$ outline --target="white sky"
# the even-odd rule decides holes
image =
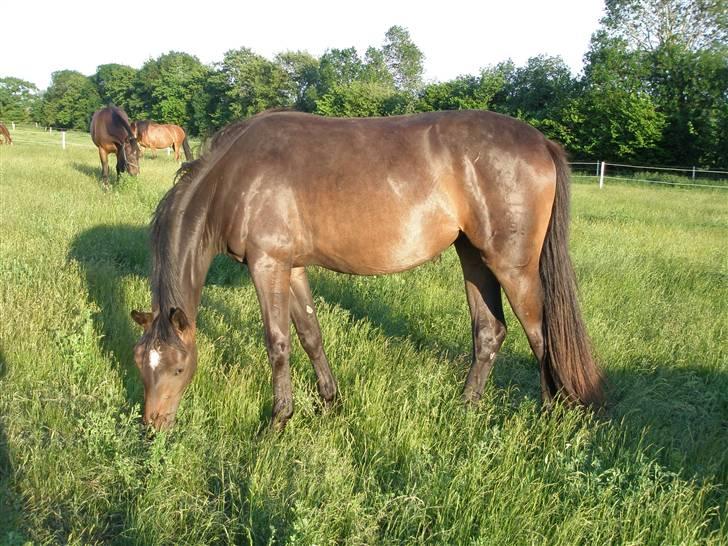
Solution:
[[[356,47],[362,56],[368,46],[381,47],[386,30],[395,24],[407,28],[413,40],[425,55],[425,79],[445,81],[462,74],[475,74],[483,67],[511,58],[519,66],[538,54],[561,55],[575,74],[581,70],[583,57],[603,12],[603,0],[443,0],[431,1],[361,0],[357,2],[322,0],[270,0],[219,2],[212,0],[162,0],[62,1],[13,0],[4,2],[0,10],[2,34],[0,53],[0,76],[14,76],[33,82],[42,89],[48,87],[52,71],[70,68],[91,76],[98,65],[115,62],[139,68],[145,61],[171,50],[182,51],[195,55],[204,63],[220,61],[225,51],[245,46],[268,58],[287,50],[305,50],[318,57],[328,48]]]

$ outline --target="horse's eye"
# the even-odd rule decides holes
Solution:
[[[183,372],[183,368],[177,368],[174,373],[174,375],[178,375],[182,373]]]

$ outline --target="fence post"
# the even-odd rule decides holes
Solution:
[[[694,165],[692,168],[692,178],[693,182],[695,180],[696,168]]]
[[[12,122],[12,129],[14,130],[16,129],[15,122]]]
[[[52,133],[52,126],[49,126],[49,134]]]
[[[66,148],[66,131],[61,131],[61,137],[62,149],[65,150]]]
[[[596,163],[596,171],[595,176],[599,176],[600,168],[600,163],[598,160]]]
[[[599,188],[602,189],[604,185],[605,163],[603,160],[601,163],[600,175],[599,184]]]
[[[170,147],[167,147],[166,149],[167,155],[168,157],[171,153],[171,151]]]

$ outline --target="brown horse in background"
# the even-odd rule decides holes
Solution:
[[[564,151],[534,128],[513,118],[485,111],[453,111],[381,118],[328,118],[293,112],[265,113],[230,126],[215,134],[207,154],[182,168],[180,180],[159,203],[152,224],[152,312],[131,312],[145,332],[133,350],[145,391],[144,421],[160,429],[172,424],[181,396],[197,369],[196,318],[206,274],[214,256],[221,252],[248,266],[261,308],[268,356],[272,371],[274,425],[283,426],[293,413],[289,329],[291,319],[316,372],[319,392],[325,403],[332,402],[338,389],[326,357],[305,266],[315,265],[350,274],[375,275],[400,272],[429,261],[454,244],[461,262],[472,323],[473,361],[464,388],[465,401],[478,402],[507,331],[500,291],[505,293],[539,363],[542,400],[547,408],[556,397],[575,404],[598,405],[601,400],[601,375],[593,359],[577,299],[576,281],[568,250],[570,175]]]
[[[189,161],[193,159],[192,153],[184,130],[177,125],[171,124],[158,124],[152,121],[147,120],[143,121],[136,121],[131,124],[132,130],[137,138],[140,145],[145,148],[151,148],[152,150],[161,149],[172,147],[175,153],[175,160],[179,161],[180,155],[180,147],[183,148],[186,160]]]
[[[115,106],[108,106],[95,112],[91,120],[90,131],[92,140],[97,147],[102,166],[102,178],[104,185],[108,185],[108,154],[113,153],[117,155],[117,163],[116,167],[117,179],[123,171],[135,176],[139,173],[139,160],[140,150],[130,125],[128,117],[124,110]]]
[[[2,123],[0,121],[0,138],[0,144],[6,143],[7,144],[12,144],[12,139],[10,135],[9,131],[6,126]]]

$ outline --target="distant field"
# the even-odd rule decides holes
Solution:
[[[129,309],[150,307],[146,227],[159,198],[170,186],[177,164],[163,152],[142,162],[142,173],[102,192],[98,156],[86,133],[69,133],[67,150],[60,149],[60,136],[25,128],[13,132],[17,145],[0,147],[0,544],[443,544],[728,544],[728,191],[575,184],[572,246],[585,318],[609,384],[607,414],[594,418],[575,410],[540,416],[538,371],[522,331],[509,310],[509,333],[480,407],[468,412],[459,396],[470,359],[470,327],[457,257],[452,251],[414,271],[388,277],[362,278],[310,270],[327,352],[342,395],[337,408],[323,412],[318,401],[313,371],[297,343],[292,354],[296,412],[284,434],[270,432],[271,389],[257,301],[246,272],[222,257],[210,270],[199,317],[200,368],[182,403],[175,431],[146,440],[138,427],[142,388],[130,352],[139,332],[129,317]]]

